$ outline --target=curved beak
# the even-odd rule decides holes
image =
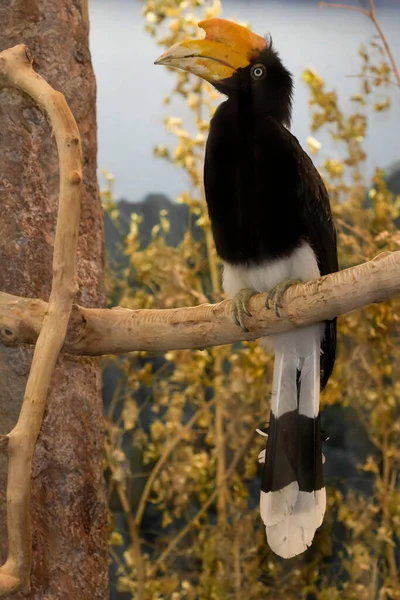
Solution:
[[[206,37],[201,40],[190,40],[175,44],[157,59],[154,63],[178,68],[197,75],[213,84],[230,77],[235,73],[237,69],[245,67],[266,48],[267,43],[264,38],[237,24],[223,19],[212,18],[202,21],[198,24],[206,33]]]

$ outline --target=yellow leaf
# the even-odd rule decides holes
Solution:
[[[109,543],[114,546],[118,546],[123,545],[123,539],[122,535],[118,532],[117,531],[113,531],[110,536],[109,539]]]

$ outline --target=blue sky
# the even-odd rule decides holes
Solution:
[[[162,106],[162,100],[172,87],[173,75],[163,68],[152,64],[161,51],[154,41],[144,30],[144,20],[141,14],[141,3],[137,0],[91,0],[91,50],[98,85],[99,171],[104,167],[116,176],[116,195],[132,201],[141,200],[148,192],[162,192],[173,198],[186,188],[185,176],[180,170],[159,159],[153,158],[152,149],[156,144],[172,141],[163,129],[163,116],[172,114],[188,119],[190,115],[183,103],[177,102],[167,107]],[[250,21],[254,30],[261,34],[270,32],[285,64],[294,73],[296,88],[292,130],[304,147],[308,135],[310,119],[306,86],[301,81],[301,72],[311,65],[324,77],[328,85],[338,90],[344,108],[349,107],[348,97],[357,91],[359,80],[353,76],[360,70],[357,52],[361,42],[367,42],[375,32],[372,24],[360,14],[337,10],[319,8],[316,0],[223,0],[223,17]],[[400,159],[400,114],[399,89],[392,88],[393,107],[390,113],[373,114],[366,144],[368,159],[365,168],[365,176],[369,177],[376,165],[385,167]],[[376,0],[377,13],[395,56],[400,64],[400,0]],[[326,137],[317,135],[324,147],[315,160],[321,162],[326,157],[338,157],[341,150]]]

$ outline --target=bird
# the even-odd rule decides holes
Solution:
[[[316,167],[290,130],[294,89],[293,76],[284,65],[270,35],[264,37],[239,24],[221,18],[210,18],[197,23],[205,33],[205,38],[184,40],[173,45],[154,62],[183,70],[206,80],[225,97],[211,119],[204,160],[204,189],[216,250],[223,264],[223,285],[226,295],[232,298],[232,315],[236,324],[246,331],[250,297],[257,293],[267,292],[266,308],[280,315],[285,291],[293,284],[313,279],[338,271],[337,241],[328,192]],[[260,339],[262,345],[275,353],[269,423],[265,450],[259,460],[264,463],[261,483],[260,512],[266,531],[267,542],[273,552],[283,558],[290,558],[302,553],[311,545],[316,531],[322,524],[326,508],[319,405],[321,392],[331,376],[336,357],[336,319]]]

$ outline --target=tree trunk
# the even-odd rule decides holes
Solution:
[[[108,564],[106,529],[106,505],[102,473],[103,431],[100,363],[95,359],[61,356],[54,375],[44,422],[35,453],[32,487],[33,564],[31,580],[32,587],[31,598],[54,600],[94,600],[108,598],[107,574]],[[34,68],[56,89],[64,94],[76,119],[81,134],[84,159],[84,192],[78,254],[78,271],[80,290],[76,300],[86,306],[104,305],[103,272],[103,237],[102,214],[96,179],[96,136],[95,83],[88,46],[88,30],[83,17],[80,0],[7,0],[0,3],[0,51],[24,42],[34,55]],[[0,290],[14,294],[48,299],[52,275],[52,255],[58,199],[58,165],[57,152],[47,121],[30,100],[13,91],[2,90],[0,98]],[[6,348],[0,344],[0,434],[7,434],[16,423],[30,366],[32,351],[26,348]],[[0,457],[0,559],[4,561],[7,548],[5,513],[6,460]]]

